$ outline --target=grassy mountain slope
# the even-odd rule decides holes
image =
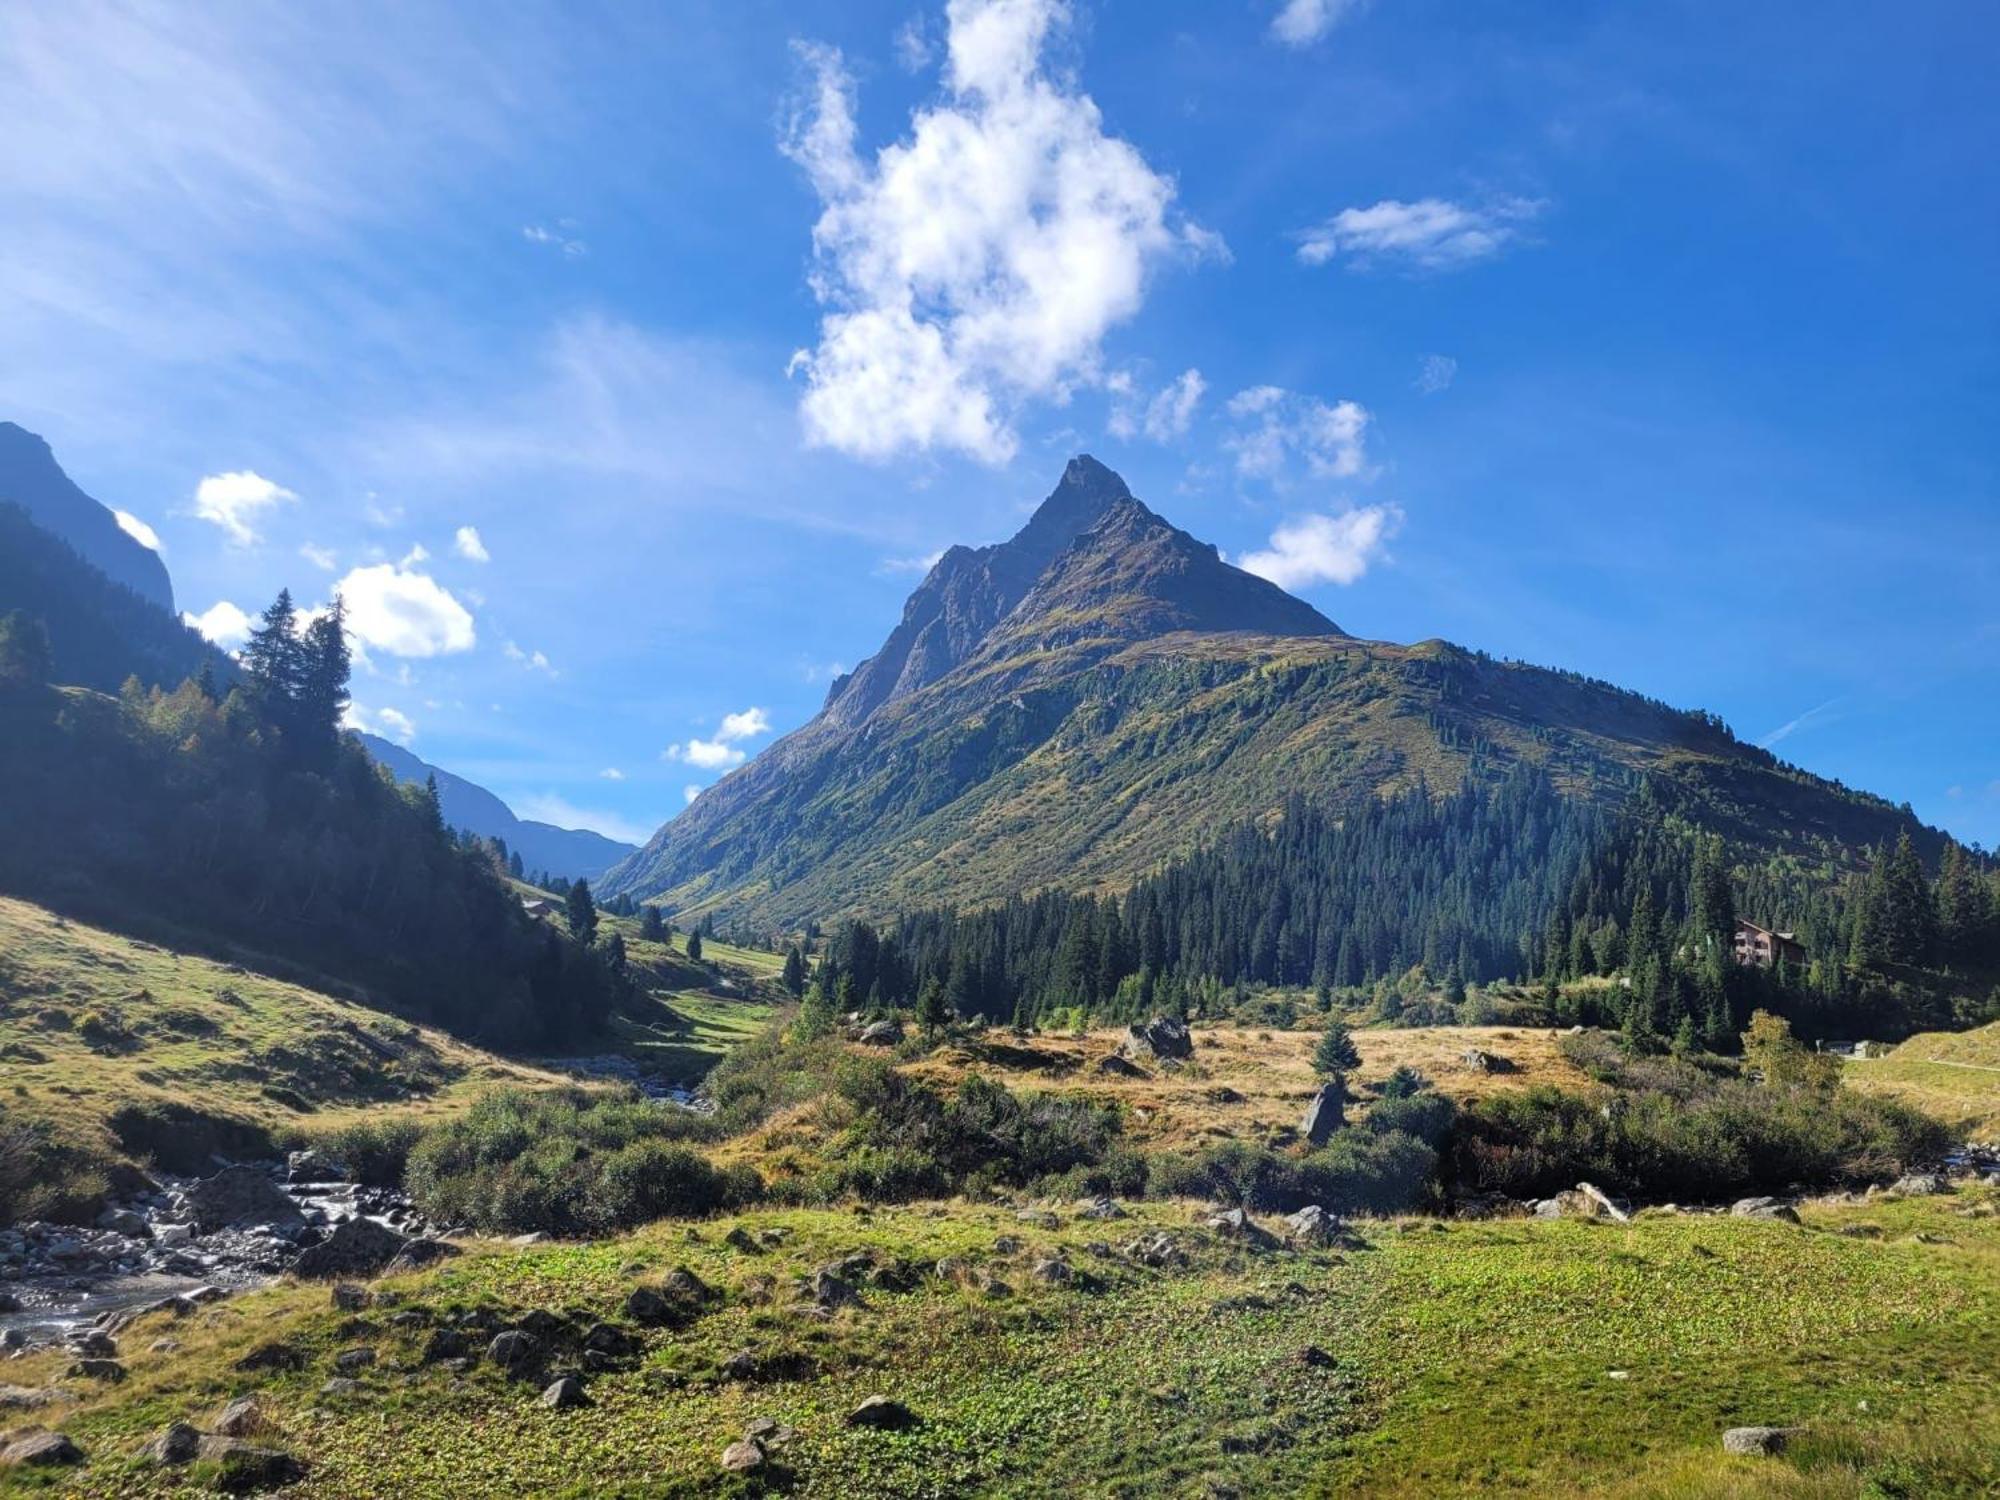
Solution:
[[[276,1131],[335,1129],[360,1118],[426,1120],[463,1108],[480,1089],[497,1084],[553,1085],[555,1076],[478,1050],[435,1029],[401,1022],[332,985],[282,981],[225,960],[183,952],[61,917],[27,901],[0,897],[0,1055],[7,1087],[0,1095],[0,1126],[45,1126],[79,1167],[67,1189],[87,1199],[90,1173],[152,1158],[182,1170],[201,1166],[210,1150],[265,1151]]]
[[[1887,1094],[1960,1126],[1971,1140],[2000,1144],[2000,1022],[1963,1032],[1930,1032],[1911,1037],[1883,1057],[1850,1059],[1844,1067],[1845,1082],[1864,1092]]]

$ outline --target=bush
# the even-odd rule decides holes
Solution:
[[[668,1216],[701,1216],[756,1199],[762,1188],[754,1173],[720,1171],[682,1143],[717,1134],[713,1120],[632,1094],[610,1095],[502,1090],[483,1096],[466,1116],[428,1132],[408,1157],[407,1182],[412,1196],[429,1217],[491,1231],[542,1231],[563,1235],[598,1235]]]
[[[1299,1158],[1234,1141],[1201,1152],[1160,1158],[1153,1163],[1149,1186],[1155,1196],[1200,1198],[1267,1212],[1291,1212],[1313,1203],[1339,1213],[1388,1213],[1414,1209],[1433,1196],[1437,1152],[1406,1132],[1353,1129],[1339,1132],[1326,1147]]]
[[[363,1121],[332,1131],[317,1133],[300,1132],[285,1138],[287,1149],[313,1148],[346,1165],[356,1181],[370,1187],[394,1188],[403,1186],[409,1156],[424,1135],[423,1127],[413,1120]]]

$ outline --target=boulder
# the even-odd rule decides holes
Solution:
[[[606,1322],[597,1322],[584,1333],[583,1342],[584,1348],[617,1358],[629,1357],[640,1353],[642,1346],[640,1339],[631,1331]]]
[[[1274,1248],[1278,1242],[1276,1237],[1256,1223],[1244,1208],[1234,1208],[1210,1216],[1206,1224],[1210,1230],[1256,1249]]]
[[[1176,1063],[1192,1057],[1194,1048],[1192,1037],[1185,1023],[1175,1018],[1160,1016],[1147,1022],[1132,1025],[1119,1045],[1119,1053],[1129,1060]]]
[[[384,1275],[400,1275],[424,1268],[441,1260],[457,1256],[462,1253],[456,1246],[435,1238],[421,1237],[408,1240],[383,1270]]]
[[[1113,1053],[1102,1058],[1097,1065],[1098,1071],[1111,1076],[1138,1079],[1145,1079],[1152,1076],[1121,1054]]]
[[[66,1435],[52,1432],[33,1432],[20,1436],[0,1450],[0,1467],[22,1467],[26,1468],[74,1466],[84,1461],[84,1452]]]
[[[1126,1258],[1146,1266],[1158,1269],[1187,1263],[1187,1255],[1175,1240],[1163,1231],[1156,1231],[1126,1244],[1123,1252]]]
[[[1344,1124],[1344,1085],[1336,1081],[1329,1081],[1318,1088],[1309,1102],[1301,1119],[1299,1131],[1309,1144],[1316,1146],[1324,1145]]]
[[[719,1374],[724,1381],[751,1382],[758,1378],[760,1371],[759,1362],[754,1352],[746,1349],[737,1351],[723,1360],[719,1367]]]
[[[742,1253],[751,1254],[761,1253],[761,1245],[740,1225],[731,1229],[723,1238],[723,1243],[733,1249]]]
[[[1617,1222],[1629,1222],[1631,1218],[1630,1204],[1612,1198],[1594,1185],[1586,1181],[1578,1184],[1575,1191],[1594,1205],[1599,1215]]]
[[[57,1389],[0,1384],[0,1411],[18,1411],[37,1410],[53,1404],[64,1395]]]
[[[1082,1200],[1077,1210],[1077,1218],[1099,1221],[1119,1220],[1129,1215],[1118,1203],[1108,1196],[1100,1196],[1095,1198]]]
[[[903,1029],[900,1022],[892,1019],[885,1019],[870,1023],[861,1029],[855,1039],[866,1046],[895,1046],[903,1040]]]
[[[1904,1196],[1931,1196],[1949,1193],[1952,1189],[1946,1178],[1937,1173],[1911,1173],[1899,1178],[1891,1186],[1891,1191]]]
[[[753,1439],[745,1438],[729,1444],[724,1450],[721,1457],[721,1467],[725,1472],[741,1474],[755,1472],[765,1465],[767,1456],[762,1444]]]
[[[498,1333],[488,1347],[487,1356],[493,1364],[511,1375],[521,1375],[533,1369],[540,1361],[542,1350],[541,1342],[533,1335],[521,1330],[509,1330]]]
[[[1339,1220],[1320,1205],[1311,1204],[1288,1216],[1285,1221],[1294,1239],[1307,1244],[1324,1244],[1340,1238]]]
[[[227,1436],[208,1436],[199,1441],[198,1458],[215,1467],[214,1486],[226,1493],[245,1493],[278,1488],[297,1483],[305,1477],[305,1465],[292,1456],[279,1450],[258,1446]]]
[[[895,1399],[880,1395],[870,1395],[849,1413],[846,1419],[847,1426],[890,1431],[906,1430],[919,1425],[919,1419],[907,1405]]]
[[[198,1230],[204,1234],[227,1228],[246,1225],[304,1226],[304,1216],[296,1202],[279,1188],[265,1172],[250,1166],[231,1166],[209,1178],[201,1180],[188,1189],[185,1198]]]
[[[1783,1452],[1792,1438],[1802,1433],[1804,1429],[1799,1427],[1749,1426],[1729,1429],[1722,1435],[1722,1445],[1725,1453],[1748,1456],[1774,1456]]]
[[[1790,1203],[1780,1199],[1765,1196],[1742,1199],[1732,1204],[1730,1211],[1731,1216],[1759,1219],[1778,1220],[1794,1224],[1801,1223],[1796,1210]]]
[[[262,1409],[255,1397],[241,1397],[230,1402],[212,1425],[212,1432],[228,1437],[243,1438],[256,1434],[267,1424]]]
[[[1075,1281],[1075,1272],[1067,1263],[1059,1259],[1051,1257],[1037,1262],[1033,1267],[1030,1274],[1037,1280],[1053,1285],[1067,1285]]]
[[[71,1377],[98,1380],[110,1383],[122,1382],[127,1376],[126,1367],[117,1360],[108,1358],[85,1358],[77,1361],[71,1365],[66,1373]]]
[[[331,1290],[331,1300],[336,1309],[349,1312],[359,1312],[370,1306],[374,1300],[372,1292],[366,1287],[352,1283],[337,1283]]]
[[[300,1278],[315,1279],[374,1275],[395,1260],[409,1242],[405,1237],[369,1219],[357,1218],[341,1222],[325,1239],[302,1252],[290,1268]]]
[[[333,1400],[352,1398],[361,1395],[364,1388],[358,1380],[345,1376],[334,1376],[326,1380],[319,1389],[319,1395],[322,1399]]]
[[[828,1309],[859,1305],[861,1301],[859,1293],[851,1283],[822,1267],[809,1278],[805,1286],[806,1295],[815,1306]]]
[[[291,1183],[326,1183],[347,1181],[349,1174],[347,1166],[325,1152],[314,1149],[306,1149],[288,1153],[286,1180]]]
[[[258,1346],[236,1361],[234,1368],[245,1373],[269,1370],[301,1370],[307,1362],[305,1352],[294,1345],[281,1341],[272,1341]]]
[[[539,1399],[541,1406],[557,1410],[585,1407],[591,1403],[581,1381],[572,1376],[564,1376],[554,1381],[544,1389]]]
[[[342,1375],[351,1376],[363,1370],[373,1367],[378,1361],[377,1351],[372,1347],[363,1346],[345,1350],[335,1356],[334,1366]]]
[[[198,1456],[201,1434],[192,1426],[184,1422],[176,1422],[171,1424],[141,1450],[141,1456],[156,1463],[175,1466],[191,1462]]]
[[[144,1216],[130,1209],[109,1209],[95,1221],[98,1228],[130,1238],[149,1238],[151,1233],[150,1226]]]

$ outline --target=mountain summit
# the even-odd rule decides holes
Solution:
[[[1024,527],[1006,543],[946,551],[911,596],[882,649],[834,686],[820,715],[708,790],[606,876],[604,891],[781,925],[856,913],[880,916],[925,904],[982,905],[1043,887],[1115,888],[1235,826],[1277,815],[1294,793],[1332,805],[1421,785],[1440,791],[1528,762],[1546,769],[1566,794],[1620,803],[1645,782],[1689,817],[1752,845],[1827,853],[1890,839],[1908,820],[1887,804],[1807,776],[1736,740],[1719,721],[1576,676],[1493,659],[1437,640],[1406,646],[1355,639],[1305,602],[1244,571],[1149,509],[1102,463],[1079,455]]]
[[[76,553],[112,580],[171,613],[175,603],[167,571],[159,555],[125,532],[114,512],[82,491],[59,466],[47,441],[14,423],[0,420],[0,500],[15,503],[39,526],[68,544]]]

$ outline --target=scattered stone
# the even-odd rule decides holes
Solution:
[[[1299,1133],[1313,1146],[1324,1145],[1344,1124],[1344,1084],[1330,1081],[1317,1089],[1306,1107],[1299,1126]]]
[[[1783,1452],[1792,1438],[1802,1433],[1804,1429],[1800,1427],[1749,1426],[1729,1429],[1722,1435],[1722,1445],[1725,1453],[1749,1456],[1774,1456]]]
[[[585,1348],[618,1358],[628,1357],[639,1353],[642,1346],[637,1336],[628,1330],[606,1322],[597,1322],[587,1330],[582,1341]]]
[[[85,1454],[67,1435],[51,1432],[34,1432],[20,1437],[0,1450],[0,1467],[60,1467],[82,1464]]]
[[[302,1226],[306,1220],[296,1202],[279,1188],[263,1171],[251,1166],[233,1166],[194,1184],[184,1196],[199,1232],[205,1234],[240,1225]]]
[[[1119,1054],[1133,1061],[1153,1061],[1168,1064],[1177,1063],[1192,1057],[1194,1049],[1192,1037],[1185,1023],[1170,1017],[1156,1017],[1150,1021],[1132,1025],[1119,1045]]]
[[[360,1395],[364,1389],[360,1382],[350,1377],[342,1376],[334,1376],[326,1380],[319,1389],[320,1398],[332,1400],[352,1398]]]
[[[1340,1222],[1321,1205],[1311,1203],[1287,1217],[1285,1221],[1294,1239],[1305,1244],[1325,1244],[1338,1239],[1341,1234]]]
[[[77,1336],[72,1341],[72,1350],[80,1356],[99,1358],[114,1358],[118,1352],[117,1341],[104,1331],[92,1329]]]
[[[246,1396],[231,1401],[212,1425],[212,1431],[223,1436],[241,1438],[253,1435],[264,1427],[265,1421],[262,1409],[256,1398]]]
[[[745,1438],[730,1444],[724,1450],[721,1457],[721,1467],[725,1472],[741,1474],[753,1473],[765,1465],[767,1457],[764,1447],[754,1439]]]
[[[439,1329],[432,1333],[420,1355],[421,1362],[426,1365],[470,1357],[471,1345],[465,1334],[455,1329]]]
[[[858,1291],[852,1284],[823,1268],[814,1273],[807,1283],[805,1288],[808,1298],[815,1306],[831,1310],[843,1307],[860,1305],[861,1299]]]
[[[359,1312],[369,1307],[374,1301],[373,1293],[366,1287],[355,1283],[341,1282],[334,1285],[331,1291],[331,1300],[336,1309],[349,1312]]]
[[[1187,1255],[1175,1239],[1163,1231],[1155,1231],[1127,1244],[1123,1251],[1126,1258],[1151,1268],[1160,1269],[1187,1263]]]
[[[1310,1368],[1334,1368],[1337,1362],[1331,1355],[1316,1345],[1309,1344],[1300,1349],[1295,1356],[1297,1362]]]
[[[1789,1203],[1773,1197],[1763,1196],[1739,1200],[1730,1207],[1731,1216],[1770,1220],[1778,1220],[1794,1224],[1801,1223],[1796,1209]]]
[[[587,1406],[591,1403],[581,1381],[574,1377],[567,1376],[557,1379],[545,1388],[539,1399],[541,1405],[550,1409],[561,1410]]]
[[[561,1338],[569,1326],[563,1318],[545,1309],[538,1308],[527,1311],[516,1320],[514,1326],[520,1330],[546,1342]]]
[[[383,1274],[389,1276],[400,1275],[425,1268],[441,1260],[457,1256],[462,1253],[457,1246],[436,1238],[422,1237],[408,1240],[383,1270]]]
[[[1037,1262],[1032,1269],[1031,1274],[1035,1279],[1053,1285],[1068,1285],[1075,1280],[1075,1272],[1068,1264],[1058,1258],[1049,1258]]]
[[[360,1371],[374,1366],[378,1359],[377,1351],[372,1347],[364,1347],[350,1348],[336,1355],[334,1363],[337,1370],[344,1375],[352,1375]]]
[[[151,1236],[150,1226],[144,1216],[132,1210],[115,1208],[106,1210],[96,1221],[96,1227],[128,1238],[145,1239]]]
[[[847,1426],[892,1431],[906,1430],[919,1425],[919,1419],[911,1409],[900,1401],[880,1395],[871,1395],[862,1401],[846,1418]]]
[[[287,1181],[291,1183],[330,1183],[347,1181],[349,1174],[347,1166],[326,1153],[315,1149],[306,1149],[289,1153],[287,1159]]]
[[[900,1022],[892,1019],[885,1019],[873,1022],[861,1028],[855,1039],[864,1045],[877,1046],[894,1046],[903,1040],[903,1029]]]
[[[199,1441],[198,1458],[216,1467],[215,1486],[226,1493],[247,1493],[295,1484],[305,1477],[305,1465],[292,1456],[279,1450],[253,1445],[228,1436],[208,1436]]]
[[[64,1395],[59,1390],[8,1385],[0,1385],[0,1411],[16,1410],[20,1411],[37,1410],[53,1404]]]
[[[141,1456],[160,1464],[179,1465],[191,1462],[198,1456],[201,1434],[192,1426],[184,1422],[176,1422],[171,1424],[141,1450]]]
[[[1121,1206],[1108,1196],[1100,1196],[1095,1198],[1083,1200],[1077,1211],[1077,1217],[1088,1220],[1105,1221],[1127,1218],[1127,1212]]]
[[[487,1356],[492,1363],[510,1375],[522,1375],[534,1368],[541,1358],[542,1348],[540,1341],[533,1335],[521,1330],[508,1330],[497,1334],[488,1347]]]
[[[1934,1196],[1952,1192],[1951,1184],[1939,1173],[1912,1173],[1901,1177],[1891,1184],[1890,1191],[1905,1196]]]
[[[369,1219],[354,1218],[337,1225],[325,1239],[303,1251],[293,1263],[292,1274],[307,1279],[374,1275],[395,1260],[410,1242],[405,1237]]]
[[[1144,1070],[1122,1055],[1114,1053],[1103,1057],[1096,1066],[1099,1072],[1111,1076],[1138,1079],[1145,1079],[1151,1076]]]
[[[126,1366],[114,1359],[104,1358],[84,1358],[73,1363],[66,1372],[69,1377],[90,1379],[113,1383],[122,1382],[127,1376]]]
[[[755,1441],[768,1448],[786,1445],[796,1437],[796,1429],[770,1418],[757,1418],[747,1423],[742,1436],[747,1440]]]
[[[1600,1214],[1617,1222],[1631,1222],[1630,1205],[1613,1199],[1588,1181],[1578,1183],[1575,1191],[1595,1204]]]
[[[720,1376],[727,1381],[751,1382],[757,1380],[759,1373],[759,1363],[755,1354],[748,1349],[737,1351],[722,1361],[719,1367]]]
[[[723,1238],[723,1243],[733,1249],[742,1253],[753,1254],[760,1253],[761,1247],[743,1227],[739,1225],[731,1229]]]
[[[1276,1247],[1279,1243],[1276,1237],[1256,1223],[1243,1208],[1235,1208],[1211,1216],[1206,1223],[1210,1230],[1239,1241],[1255,1249],[1268,1249]]]
[[[1510,1071],[1510,1066],[1504,1059],[1475,1047],[1464,1049],[1460,1056],[1460,1065],[1469,1070],[1482,1073]]]

